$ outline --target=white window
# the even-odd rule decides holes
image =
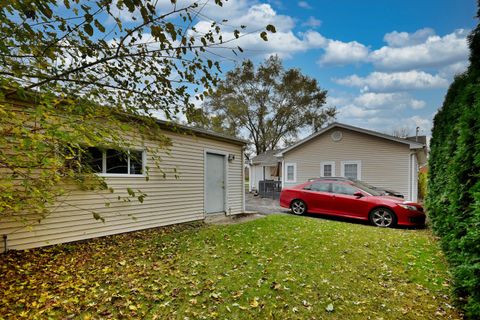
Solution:
[[[285,172],[286,182],[296,182],[296,174],[297,176],[296,169],[296,163],[286,163],[285,166]]]
[[[333,161],[324,161],[326,162],[321,162],[320,167],[320,176],[323,177],[331,177],[335,176],[335,162]]]
[[[361,161],[356,160],[354,161],[342,161],[341,164],[341,176],[346,177],[350,179],[357,180],[361,180]]]
[[[88,148],[82,156],[83,162],[89,165],[90,169],[99,174],[111,176],[118,175],[132,175],[136,176],[145,174],[145,152],[140,150],[119,151],[114,149],[100,150],[102,149],[91,147],[93,148]]]

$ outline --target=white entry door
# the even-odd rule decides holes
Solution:
[[[226,156],[212,153],[206,153],[206,173],[205,186],[206,190],[205,195],[205,209],[206,213],[214,213],[225,212],[225,189],[226,185],[225,180],[225,157]]]

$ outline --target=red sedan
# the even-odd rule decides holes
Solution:
[[[336,181],[325,179],[319,179],[317,180],[308,182],[289,188],[284,188],[281,193],[280,198],[280,205],[286,208],[290,208],[292,212],[297,215],[301,215],[307,212],[339,216],[364,220],[369,220],[373,225],[381,227],[391,227],[396,225],[411,226],[423,226],[425,223],[425,215],[422,205],[412,202],[407,202],[403,199],[384,195],[362,184],[352,181]]]

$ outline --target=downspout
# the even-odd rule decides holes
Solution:
[[[415,154],[415,152],[410,152],[409,157],[409,187],[408,185],[409,195],[408,200],[411,201],[413,201],[413,191],[414,193],[413,186],[414,177],[413,179],[414,172],[413,167],[413,157]]]
[[[8,240],[6,239],[8,238],[7,234],[3,234],[4,249],[4,253],[7,253],[8,249],[7,244]]]
[[[242,177],[241,186],[242,194],[242,213],[246,212],[245,211],[245,155],[245,146],[242,146],[242,155],[241,159]],[[249,174],[249,186],[250,184],[250,175],[251,177],[250,170],[250,166],[248,166]]]

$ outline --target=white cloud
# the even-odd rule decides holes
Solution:
[[[435,34],[434,30],[429,28],[424,28],[412,33],[394,31],[385,35],[384,38],[388,45],[372,51],[365,45],[356,41],[344,42],[338,40],[328,39],[328,45],[325,49],[325,53],[321,57],[318,62],[322,65],[343,65],[355,63],[372,63],[377,70],[384,71],[406,71],[415,69],[444,68],[454,64],[451,70],[457,71],[461,69],[461,64],[465,64],[468,58],[467,30],[461,29],[455,31],[442,37]]]
[[[304,26],[312,28],[317,28],[321,26],[322,22],[322,21],[312,16],[310,16],[307,21],[303,22],[302,25],[303,26]]]
[[[416,110],[424,108],[426,106],[426,102],[422,100],[420,100],[412,99],[410,102],[411,107]]]
[[[413,135],[417,126],[420,126],[420,134],[430,134],[433,114],[422,116],[416,114],[416,107],[420,106],[424,107],[426,104],[424,101],[416,99],[407,93],[364,93],[357,96],[352,96],[346,92],[337,92],[336,96],[328,97],[328,104],[336,106],[338,111],[337,121],[373,130],[390,134],[396,129],[405,128]]]
[[[339,118],[340,117],[347,117],[362,118],[371,117],[379,112],[379,110],[373,109],[371,110],[359,107],[353,104],[349,104],[345,106],[338,109]]]
[[[439,75],[445,78],[449,79],[453,79],[453,77],[466,71],[469,64],[469,60],[465,60],[460,62],[449,65],[440,69],[439,71]]]
[[[359,62],[364,62],[368,58],[369,50],[367,47],[360,43],[355,41],[349,42],[344,42],[336,40],[329,40],[326,48],[325,49],[325,53],[318,62],[321,65],[340,65]]]
[[[315,31],[310,30],[303,34],[303,39],[307,48],[323,48],[327,46],[329,40],[321,35],[321,34]]]
[[[309,31],[299,36],[295,35],[292,31],[295,25],[294,21],[291,17],[277,14],[270,4],[251,4],[255,1],[238,0],[240,1],[227,1],[231,6],[215,11],[204,10],[209,18],[221,20],[224,11],[228,11],[228,17],[232,16],[227,23],[231,28],[222,28],[222,37],[224,41],[231,39],[236,39],[229,43],[223,44],[222,47],[230,47],[235,48],[239,45],[245,52],[240,56],[243,58],[255,56],[267,56],[276,54],[284,58],[290,58],[294,53],[304,51],[311,47],[319,46],[323,41],[320,36],[313,31]],[[206,32],[211,29],[211,24],[212,20],[199,22],[194,26],[199,35]],[[259,34],[268,24],[272,24],[276,27],[277,33],[268,33],[268,41],[265,41],[260,38]],[[219,49],[211,48],[210,51],[214,52],[233,59],[237,59],[230,49]],[[247,28],[241,31],[241,35],[239,39],[234,38],[233,29],[244,24]]]
[[[411,132],[415,132],[416,127],[419,127],[419,135],[423,135],[427,134],[428,135],[431,130],[432,126],[432,121],[433,120],[416,115],[406,119],[405,124],[406,128],[410,128]]]
[[[298,4],[299,7],[306,9],[312,9],[312,8],[308,2],[304,1],[299,1]]]
[[[269,24],[273,24],[278,32],[286,32],[290,31],[294,28],[295,24],[294,20],[290,17],[285,15],[280,15],[272,8],[270,4],[254,4],[247,9],[249,10],[237,10],[238,15],[229,19],[228,24],[230,25],[239,26],[243,25],[247,26],[248,30],[254,30],[264,28]],[[226,7],[215,11],[217,19],[223,19],[222,13],[228,10]]]
[[[438,75],[434,75],[421,71],[411,70],[413,71],[388,73],[380,72],[373,72],[365,77],[359,77],[358,75],[354,75],[344,78],[334,80],[340,84],[352,87],[360,87],[364,91],[377,91],[381,92],[390,91],[398,91],[422,89],[443,88],[448,86],[448,81]]]
[[[462,61],[465,61],[468,57],[469,52],[466,37],[468,31],[461,29],[441,37],[433,34],[431,29],[422,29],[412,34],[402,33],[390,33],[385,36],[386,41],[391,46],[385,46],[375,51],[371,52],[369,59],[376,68],[383,70],[409,70],[417,68],[442,67]]]
[[[406,107],[410,107],[413,109],[419,109],[423,108],[426,104],[424,101],[415,99],[411,97],[405,93],[380,93],[368,92],[360,95],[353,100],[355,104],[369,109],[375,108],[384,107],[391,109],[402,109]]]
[[[394,31],[390,33],[385,34],[384,41],[391,47],[402,47],[420,44],[425,42],[429,37],[435,35],[435,31],[430,28],[424,28],[420,29],[413,33],[401,32]]]

